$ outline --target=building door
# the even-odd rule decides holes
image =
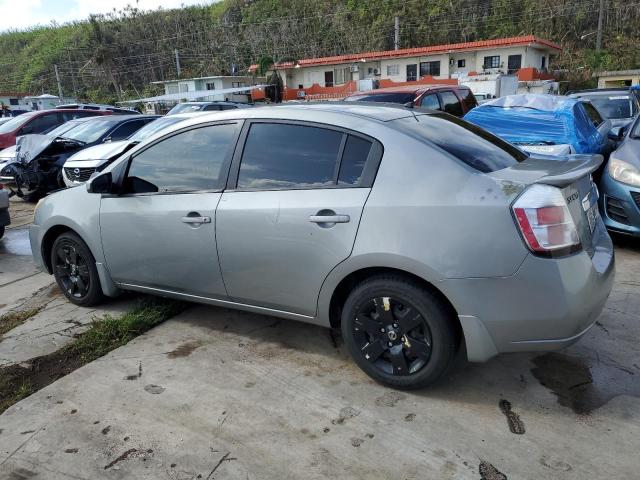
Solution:
[[[410,64],[406,66],[406,81],[416,81],[417,79],[417,64]]]
[[[332,71],[327,71],[324,73],[325,87],[333,87],[334,85],[334,72]]]
[[[519,54],[517,55],[509,55],[508,58],[508,74],[512,74],[517,72],[521,67],[522,57],[523,56]]]

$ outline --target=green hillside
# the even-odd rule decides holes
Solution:
[[[153,92],[149,82],[176,77],[174,49],[179,51],[183,77],[213,74],[229,74],[234,63],[241,72],[261,58],[292,59],[392,48],[394,15],[401,19],[401,47],[477,40],[533,33],[561,44],[565,51],[552,62],[551,67],[562,70],[567,87],[593,84],[591,73],[596,69],[640,68],[640,2],[607,0],[604,18],[603,50],[598,56],[595,51],[596,34],[584,36],[596,30],[600,0],[328,0],[317,2],[302,0],[225,0],[208,6],[141,12],[134,7],[63,26],[54,25],[0,34],[0,91],[57,92],[53,65],[58,64],[64,93],[90,101],[110,102]]]

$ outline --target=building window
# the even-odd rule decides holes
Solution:
[[[522,55],[509,55],[508,58],[508,74],[512,74],[518,71],[521,67]]]
[[[206,90],[215,90],[215,83],[211,82],[210,83],[206,83]]]
[[[541,61],[541,70],[545,70],[546,68],[546,57],[544,56],[542,56]]]
[[[10,105],[15,106],[19,105],[19,100],[16,98],[10,98],[9,101]]]
[[[417,64],[408,64],[410,65],[406,65],[406,81],[416,81],[417,79]]]
[[[392,65],[387,65],[386,68],[386,75],[389,76],[395,76],[399,75],[399,66],[398,64],[394,64]]]
[[[457,67],[460,68],[465,68],[466,66],[466,60],[464,59],[461,59],[457,60]]]
[[[335,84],[339,85],[347,83],[351,80],[351,72],[349,67],[339,68],[334,70],[334,74]]]
[[[179,93],[178,85],[176,84],[170,84],[166,86],[167,88],[167,92],[168,94],[172,94]]]
[[[179,84],[179,87],[180,93],[187,92],[189,91],[189,85],[186,83],[181,83],[183,84]]]
[[[429,76],[440,76],[440,61],[430,61],[426,62],[420,62],[420,77]]]
[[[486,69],[499,68],[500,66],[500,56],[486,56],[484,57],[483,68]]]
[[[232,82],[232,88],[241,88],[246,86],[246,83],[244,82]]]

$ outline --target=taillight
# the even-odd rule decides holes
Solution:
[[[527,189],[517,200],[512,207],[517,224],[530,250],[535,253],[548,254],[562,250],[570,252],[580,249],[580,239],[574,222],[569,211],[566,201],[560,189],[546,185],[535,184]]]

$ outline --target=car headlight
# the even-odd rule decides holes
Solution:
[[[610,176],[615,180],[628,185],[640,187],[640,170],[633,165],[619,159],[611,158],[608,165],[608,171]]]

